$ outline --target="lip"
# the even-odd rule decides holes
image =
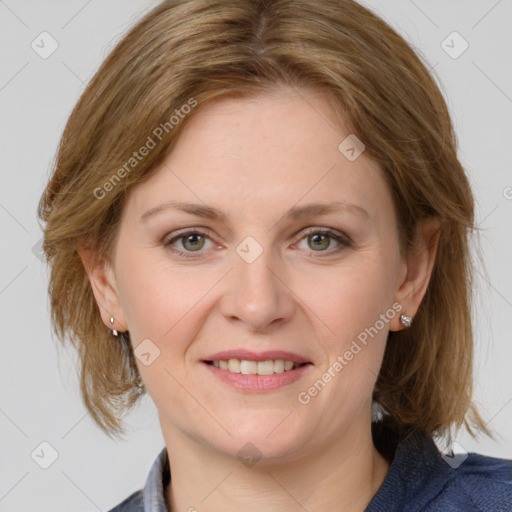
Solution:
[[[258,353],[245,349],[237,349],[233,350],[227,350],[215,353],[202,360],[207,361],[226,360],[233,359],[258,361],[275,360],[279,359],[292,361],[299,364],[306,363],[312,363],[309,360],[297,354],[290,352],[278,350],[274,350],[259,352]]]
[[[272,391],[287,385],[289,385],[301,378],[313,364],[309,363],[295,369],[264,376],[255,374],[246,375],[239,373],[233,373],[216,367],[203,361],[201,365],[208,369],[215,377],[241,391],[266,392]]]

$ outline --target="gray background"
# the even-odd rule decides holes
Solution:
[[[36,218],[36,206],[47,179],[65,122],[86,83],[117,40],[145,12],[158,3],[146,0],[54,0],[50,2],[0,0],[0,139],[2,143],[0,202],[1,249],[0,256],[0,329],[2,353],[0,359],[0,511],[28,511],[107,510],[144,485],[148,469],[164,444],[153,403],[147,398],[127,417],[129,430],[125,441],[112,441],[95,426],[81,403],[75,369],[75,353],[60,349],[52,337],[46,291],[47,272],[37,253],[41,234]],[[456,439],[465,450],[512,459],[512,391],[510,321],[512,314],[511,226],[512,212],[511,137],[512,133],[512,76],[510,50],[512,46],[512,0],[428,0],[365,1],[413,44],[435,74],[451,110],[460,145],[459,154],[474,186],[486,268],[479,269],[479,294],[474,310],[477,344],[475,398],[497,439],[475,441],[462,432]],[[51,56],[44,60],[30,46],[43,30],[49,32],[60,46]],[[58,452],[58,459],[47,469],[42,469],[30,455],[45,440]],[[455,53],[462,48],[462,41],[452,37],[442,43],[454,30],[460,33],[470,47],[456,59],[445,51],[447,43]]]

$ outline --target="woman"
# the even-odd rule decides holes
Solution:
[[[464,425],[470,433],[490,433],[472,402],[471,261],[467,243],[475,222],[472,192],[457,156],[455,139],[446,104],[434,81],[408,44],[382,20],[354,1],[177,0],[162,3],[142,19],[112,51],[84,92],[65,128],[53,174],[39,205],[39,217],[46,223],[44,247],[51,268],[50,293],[55,333],[74,344],[81,358],[81,395],[94,420],[109,436],[122,434],[122,416],[146,391],[157,407],[165,445],[152,467],[146,485],[112,510],[117,511],[315,511],[511,510],[511,461],[478,455],[441,454],[432,439],[451,441],[450,432]]]

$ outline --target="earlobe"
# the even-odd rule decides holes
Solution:
[[[436,218],[429,218],[423,222],[419,228],[417,245],[415,249],[410,251],[406,259],[404,276],[394,299],[402,305],[401,315],[412,319],[416,314],[422,301],[428,287],[435,261],[440,234],[440,221]],[[390,326],[392,330],[400,330],[407,327],[407,323],[411,324],[406,319],[405,324],[399,318]]]
[[[86,248],[82,248],[78,251],[86,272],[88,276],[90,284],[104,324],[111,330],[122,331],[127,330],[125,318],[121,307],[114,274],[111,264],[104,259],[97,259],[92,251]],[[110,320],[114,319],[114,325]]]

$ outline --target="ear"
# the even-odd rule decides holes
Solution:
[[[121,305],[113,269],[110,263],[104,259],[97,259],[95,253],[86,247],[81,247],[78,251],[83,264],[89,279],[96,302],[99,308],[102,319],[107,328],[116,330],[122,332],[128,330],[126,320]],[[114,317],[114,324],[110,323],[110,317]]]
[[[395,296],[395,301],[401,304],[403,308],[400,313],[406,316],[415,317],[429,284],[436,256],[440,233],[440,223],[438,218],[428,218],[419,226],[418,239],[415,249],[411,251],[404,260],[398,289]],[[390,321],[390,330],[397,331],[404,328],[400,321],[399,316]]]

